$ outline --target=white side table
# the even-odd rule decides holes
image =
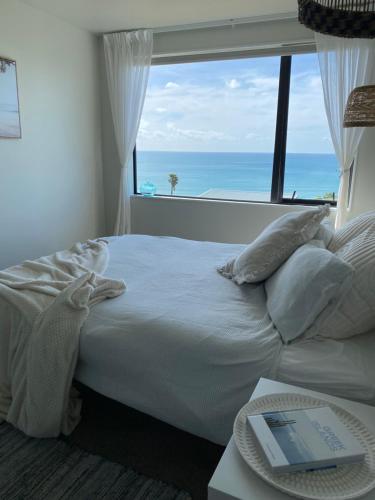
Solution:
[[[214,473],[208,486],[208,500],[291,500],[291,497],[277,490],[270,486],[255,474],[245,462],[238,451],[233,438],[232,437]],[[251,397],[251,400],[261,396],[273,393],[281,393],[285,392],[305,394],[328,400],[339,405],[355,415],[375,434],[375,407],[366,405],[308,390],[298,387],[262,378],[261,377]],[[375,500],[375,488],[372,492],[361,498],[368,500]]]

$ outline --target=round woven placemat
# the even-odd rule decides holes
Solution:
[[[271,485],[281,491],[298,498],[313,500],[347,500],[357,498],[366,494],[375,487],[375,437],[358,418],[342,408],[327,401],[309,396],[289,393],[266,395],[248,402],[239,412],[234,423],[234,439],[241,455],[254,472]],[[254,415],[269,411],[280,411],[318,407],[329,406],[340,420],[357,439],[366,451],[365,461],[359,464],[341,465],[336,468],[309,472],[298,472],[282,474],[274,474],[259,451],[253,434],[247,422],[247,416]]]

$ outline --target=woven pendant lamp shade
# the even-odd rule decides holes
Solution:
[[[366,85],[354,89],[349,96],[346,107],[344,118],[344,127],[368,127],[375,126],[375,85]]]
[[[335,36],[353,38],[375,38],[375,0],[298,0],[299,12],[299,21],[307,27],[317,32]]]

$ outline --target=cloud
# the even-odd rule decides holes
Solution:
[[[274,77],[256,77],[251,79],[247,82],[249,83],[251,88],[262,90],[262,91],[277,90],[279,85],[279,81],[278,78]]]
[[[195,140],[203,141],[220,140],[220,141],[224,140],[228,141],[233,140],[233,137],[222,132],[211,130],[189,129],[180,128],[176,126],[173,122],[168,122],[166,126],[169,131],[173,135]]]
[[[164,145],[169,143],[170,137],[165,132],[158,130],[142,130],[140,129],[138,133],[137,140],[137,146],[144,144],[155,144],[151,148],[147,147],[146,149],[150,149],[155,150],[162,149],[164,148],[159,148],[159,145]],[[140,147],[139,149],[145,149]]]
[[[253,139],[259,137],[259,135],[253,132],[250,132],[246,134],[245,137],[247,139]]]
[[[187,81],[172,92],[165,88],[165,82],[161,82],[160,86],[152,85],[149,89],[145,103],[143,115],[150,124],[146,130],[143,126],[138,136],[138,149],[153,150],[216,151],[269,151],[273,148],[274,140],[274,125],[276,113],[277,92],[273,100],[268,96],[253,99],[246,86],[241,86],[234,92],[222,84],[223,80],[229,83],[230,79],[216,78],[214,82],[201,83],[198,76],[197,80]],[[245,134],[250,131],[255,133],[244,141]],[[157,113],[156,108],[165,108],[167,112]]]
[[[251,151],[260,152],[273,151],[274,143],[277,106],[279,61],[273,63],[270,58],[256,60],[226,61],[218,63],[198,63],[158,66],[152,68],[137,145],[144,150],[206,151]],[[288,136],[288,152],[332,152],[325,113],[318,65],[311,64],[312,55],[307,61],[297,60],[292,75]]]
[[[169,82],[165,85],[166,90],[167,89],[176,89],[180,87],[180,85],[174,82],[171,81]]]
[[[322,80],[320,76],[311,76],[309,79],[309,84],[312,89],[317,90],[320,92],[322,87]]]
[[[236,89],[240,87],[241,87],[241,83],[236,79],[234,78],[227,81],[226,82],[226,86],[231,89]]]
[[[148,122],[142,115],[140,122],[139,130],[140,128],[140,130],[149,128],[150,124],[149,120]]]

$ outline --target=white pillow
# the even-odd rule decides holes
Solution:
[[[331,241],[328,248],[332,251],[335,252],[351,240],[356,237],[362,233],[366,230],[371,228],[375,229],[375,211],[371,211],[360,215],[346,223],[343,227],[339,229],[335,232]]]
[[[351,285],[353,270],[352,266],[346,263],[331,252],[325,249],[322,241],[314,240],[298,248],[289,259],[266,281],[265,286],[267,297],[267,306],[270,317],[285,343],[289,342],[304,333],[331,300]]]
[[[245,248],[239,256],[217,269],[225,277],[233,279],[237,284],[260,282],[268,278],[298,247],[312,239],[318,231],[320,222],[329,214],[329,205],[324,205],[316,208],[303,211],[288,213],[277,219],[272,223],[251,243]]]
[[[325,309],[306,333],[308,337],[317,335],[337,339],[346,338],[366,332],[375,328],[375,225],[349,241],[336,252],[336,256],[342,259],[354,268],[353,282],[351,288]]]

